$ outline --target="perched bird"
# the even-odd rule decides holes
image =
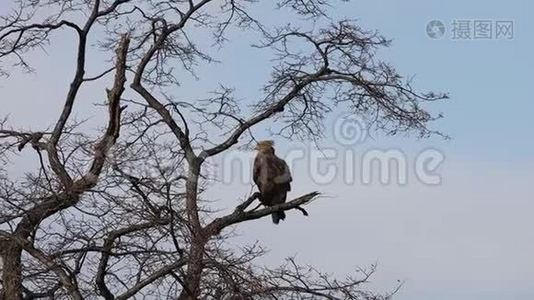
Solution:
[[[260,194],[260,200],[264,206],[272,206],[286,202],[287,192],[291,190],[290,184],[292,180],[291,174],[288,166],[286,162],[275,155],[275,151],[273,147],[274,142],[270,140],[265,141],[260,141],[257,145],[256,149],[258,152],[253,164],[253,179],[259,190]],[[272,221],[276,224],[285,219],[285,214],[283,210],[272,213]]]

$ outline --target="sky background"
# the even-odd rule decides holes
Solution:
[[[311,217],[304,218],[297,212],[290,212],[287,221],[274,227],[268,217],[237,229],[241,235],[232,241],[235,245],[259,241],[271,251],[260,262],[273,266],[289,255],[295,255],[298,261],[341,276],[374,263],[379,263],[370,287],[382,292],[394,289],[398,280],[405,282],[395,300],[494,300],[534,299],[534,199],[534,142],[532,138],[534,104],[532,92],[534,61],[534,3],[530,1],[391,1],[338,1],[331,11],[335,17],[357,19],[362,27],[377,30],[394,41],[391,47],[381,53],[381,57],[390,62],[405,76],[415,76],[416,88],[450,92],[451,100],[432,106],[432,110],[445,113],[445,118],[431,125],[449,135],[453,140],[445,141],[438,137],[422,140],[411,137],[388,138],[377,134],[352,147],[336,144],[328,132],[341,112],[335,112],[327,124],[327,135],[321,144],[335,149],[340,153],[355,151],[360,154],[371,149],[400,149],[405,155],[409,165],[408,185],[344,183],[341,175],[327,185],[315,183],[305,160],[294,166],[293,197],[315,190],[321,191],[325,196],[307,207]],[[49,126],[57,117],[66,92],[73,65],[72,39],[57,39],[46,53],[31,54],[31,59],[38,72],[31,74],[16,74],[0,81],[0,115],[9,114],[13,124],[35,130]],[[202,96],[199,92],[215,88],[219,82],[235,87],[239,97],[253,101],[261,97],[259,89],[269,76],[269,57],[249,47],[254,35],[234,32],[227,47],[214,53],[224,63],[198,69],[200,82],[184,76],[179,92],[189,96]],[[453,20],[510,20],[514,22],[514,38],[510,40],[453,40],[451,30]],[[439,170],[442,180],[441,185],[429,186],[419,183],[413,171],[413,162],[419,153],[430,147],[437,149],[446,157]],[[210,194],[221,208],[230,207],[251,190],[251,183],[237,181],[216,185]],[[104,85],[96,84],[83,90],[76,107],[77,115],[83,117],[96,115],[89,120],[99,124],[101,110],[92,105],[104,97]],[[271,11],[269,3],[263,1],[253,12],[268,23],[285,23],[284,15]],[[448,30],[441,40],[430,39],[425,32],[428,21],[441,20]],[[309,146],[276,139],[281,154],[300,148],[314,150]],[[95,72],[106,68],[99,62],[107,57],[94,52],[89,70]],[[9,8],[8,0],[0,3],[0,15]],[[342,170],[347,166],[339,160],[336,169]],[[266,131],[257,131],[258,136],[267,137]]]

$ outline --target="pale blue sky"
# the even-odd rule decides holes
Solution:
[[[305,165],[297,165],[293,171],[295,180],[292,196],[318,189],[329,197],[309,205],[310,217],[306,219],[293,212],[281,226],[273,227],[268,219],[258,221],[238,230],[243,235],[235,241],[258,241],[272,250],[263,261],[273,265],[285,256],[296,254],[301,262],[313,264],[339,275],[378,261],[377,275],[371,287],[388,291],[399,280],[407,282],[395,300],[505,300],[534,299],[534,224],[533,211],[534,142],[532,138],[534,105],[532,93],[534,62],[534,1],[505,1],[384,1],[367,1],[335,2],[334,16],[359,19],[362,28],[376,29],[394,41],[392,47],[382,53],[383,57],[397,67],[401,74],[415,75],[416,87],[449,92],[452,99],[433,108],[444,113],[446,117],[432,125],[452,136],[452,140],[375,137],[354,150],[393,147],[403,150],[411,160],[426,147],[438,148],[447,156],[442,168],[443,184],[435,187],[423,186],[411,177],[407,186],[346,185],[340,180],[328,186],[318,185],[310,179]],[[72,45],[72,40],[63,38],[48,50],[48,56],[34,55],[32,60],[39,72],[31,75],[16,75],[0,82],[2,108],[0,115],[10,114],[16,124],[37,129],[50,125],[58,114],[72,73],[72,50],[61,49]],[[232,34],[230,43],[221,52],[214,52],[223,64],[199,68],[199,82],[184,76],[183,85],[177,92],[184,96],[201,96],[221,83],[236,87],[237,96],[253,101],[262,97],[259,89],[268,77],[270,68],[268,55],[248,47],[254,35]],[[514,20],[514,40],[453,41],[449,30],[442,40],[432,40],[425,35],[426,24],[433,19],[442,20],[450,31],[452,21],[459,19]],[[249,183],[219,185],[212,195],[220,201],[221,208],[233,205],[251,189]],[[76,107],[79,117],[93,116],[98,110],[91,106],[105,95],[102,83],[83,90]],[[266,0],[254,11],[269,23],[288,22],[286,18],[263,8],[272,7]],[[293,143],[277,140],[282,152],[292,149]],[[100,64],[89,64],[92,73],[105,68]],[[210,44],[202,34],[198,34],[199,43]],[[5,0],[0,5],[0,14],[6,10]],[[94,61],[102,55],[92,55]]]
[[[348,186],[340,183],[320,187],[306,177],[305,167],[296,168],[294,196],[316,188],[332,197],[312,204],[312,217],[304,220],[294,213],[291,220],[273,234],[269,221],[258,222],[242,230],[244,241],[260,240],[272,250],[266,261],[273,264],[289,254],[296,254],[303,262],[311,263],[340,274],[351,271],[354,266],[379,262],[375,286],[386,291],[398,280],[407,282],[396,299],[407,300],[493,300],[534,299],[534,262],[530,254],[534,249],[533,220],[531,216],[534,206],[531,202],[534,192],[530,183],[534,174],[534,143],[532,137],[534,103],[531,90],[534,64],[533,3],[526,1],[493,2],[483,1],[354,1],[335,8],[336,16],[359,19],[363,27],[378,30],[395,41],[383,55],[405,75],[416,75],[416,85],[420,88],[449,91],[452,99],[434,108],[445,113],[445,119],[435,123],[435,127],[451,135],[452,141],[443,141],[438,138],[424,140],[376,137],[360,147],[365,148],[400,147],[410,156],[429,146],[441,149],[447,158],[443,166],[443,184],[438,187],[427,187],[413,182],[406,187],[386,186]],[[231,63],[210,70],[210,77],[237,85],[244,98],[254,98],[268,70],[257,52],[242,49],[249,42],[235,36],[235,42],[225,54],[225,61]],[[425,34],[426,23],[434,19],[442,20],[450,30],[454,19],[513,20],[515,27],[513,41],[452,41],[450,32],[442,40],[431,40]],[[222,187],[222,195],[235,194],[237,185]],[[240,190],[249,191],[244,184]],[[281,145],[291,150],[292,145]]]
[[[410,76],[415,75],[415,85],[425,89],[443,90],[450,92],[452,99],[443,104],[437,105],[437,110],[445,112],[447,119],[434,124],[440,129],[448,133],[454,138],[454,142],[445,145],[458,154],[480,159],[518,160],[533,159],[534,139],[528,138],[534,121],[531,116],[534,106],[531,90],[534,46],[533,19],[534,4],[530,1],[457,1],[353,1],[338,5],[334,12],[337,17],[358,19],[365,28],[378,30],[387,37],[393,39],[393,46],[382,56],[397,66],[401,73]],[[515,37],[512,41],[490,40],[454,41],[451,37],[451,23],[456,19],[485,20],[513,20],[515,27]],[[425,32],[426,23],[435,19],[441,20],[447,25],[447,36],[440,40],[429,39]],[[229,58],[236,63],[251,56],[250,52],[235,48]],[[230,82],[242,81],[242,68],[249,68],[248,64],[229,73],[222,67]],[[247,71],[247,81],[254,80],[253,73]]]

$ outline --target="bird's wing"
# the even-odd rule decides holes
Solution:
[[[255,160],[253,170],[253,179],[261,193],[266,193],[271,192],[275,185],[271,177],[275,174],[272,169],[272,163],[270,158],[263,155],[258,155]]]
[[[292,182],[292,178],[290,170],[286,162],[278,157],[272,162],[276,165],[274,166],[277,170],[276,175],[277,175],[275,179],[274,179],[276,184],[284,184]]]
[[[257,156],[256,155],[253,166],[253,180],[258,187],[260,186],[260,176],[262,164],[261,159],[261,157]]]
[[[288,179],[286,190],[289,191],[291,190],[291,186],[292,178],[291,172],[289,168],[289,167],[285,161],[284,160],[285,174],[289,177],[289,181]],[[284,200],[285,202],[285,199]]]
[[[292,182],[292,175],[289,167],[285,161],[283,161],[284,165],[284,173],[287,178],[288,178],[288,182]]]
[[[283,161],[284,163],[284,176],[288,179],[285,185],[285,187],[286,191],[290,191],[291,189],[292,176],[289,167],[285,161]],[[284,200],[285,202],[285,199]]]

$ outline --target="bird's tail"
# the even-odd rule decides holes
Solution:
[[[280,220],[285,220],[285,218],[286,216],[284,211],[278,211],[272,214],[272,220],[274,224],[279,224]]]

